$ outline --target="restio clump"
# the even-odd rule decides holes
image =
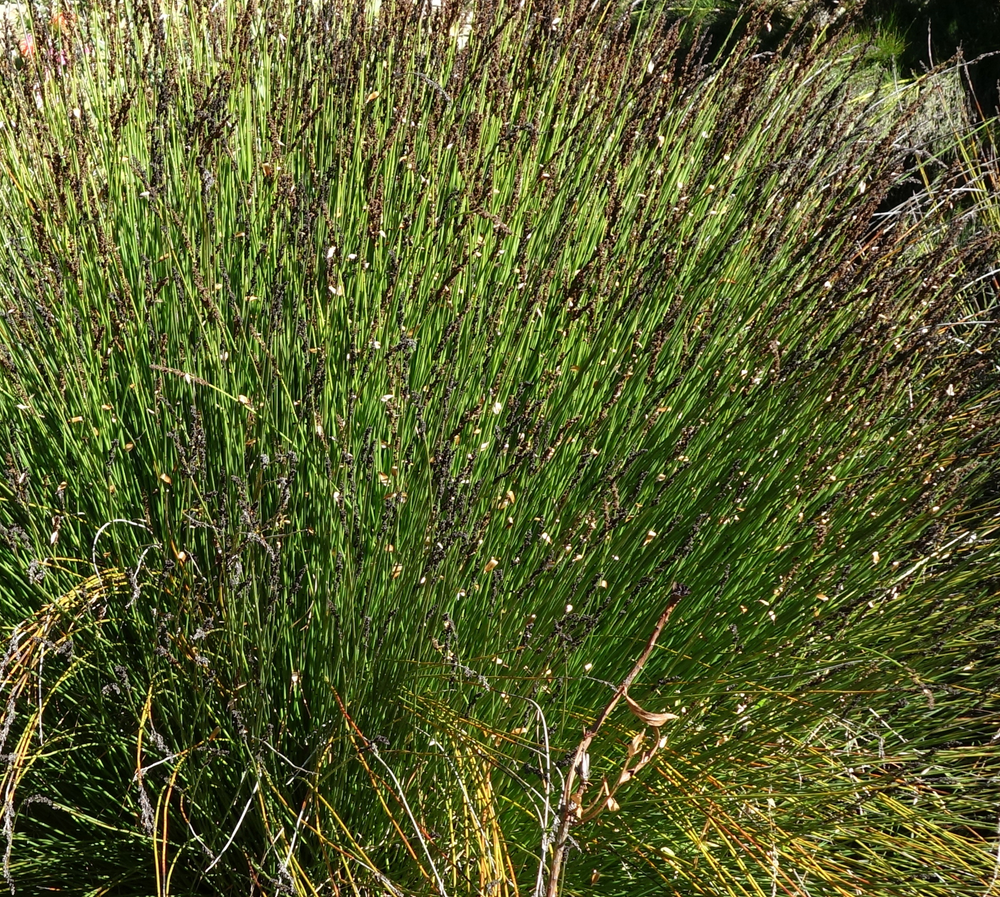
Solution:
[[[95,2],[72,10],[71,27],[35,29],[36,54],[0,61],[0,459],[0,620],[4,627],[0,737],[3,876],[16,893],[206,895],[831,894],[948,896],[986,892],[995,878],[998,570],[995,508],[984,502],[998,438],[989,279],[996,234],[955,212],[946,172],[925,200],[885,215],[885,197],[905,179],[910,96],[858,89],[860,61],[827,33],[799,32],[763,53],[754,27],[713,57],[658,16],[592,3],[161,3]]]

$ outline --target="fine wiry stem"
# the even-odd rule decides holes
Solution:
[[[259,789],[260,785],[258,780],[254,785],[251,795],[246,804],[233,830],[228,839],[219,852],[208,866],[204,870],[206,874],[212,870],[232,844],[236,837]]]

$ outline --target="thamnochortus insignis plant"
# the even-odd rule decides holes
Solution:
[[[998,437],[988,311],[968,317],[994,250],[939,203],[917,217],[875,215],[903,171],[901,99],[853,91],[854,56],[817,33],[758,54],[753,24],[712,67],[680,49],[676,31],[598,3],[222,3],[175,6],[94,0],[61,31],[39,29],[34,57],[2,63],[0,127],[0,509],[3,875],[13,892],[91,895],[922,895],[989,894],[997,887],[998,572],[995,507],[979,506]]]

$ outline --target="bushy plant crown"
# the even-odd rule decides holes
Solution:
[[[993,508],[977,506],[997,443],[988,337],[962,303],[991,256],[937,201],[916,217],[879,215],[903,171],[906,112],[886,116],[887,98],[852,91],[854,58],[818,36],[760,54],[753,29],[711,68],[657,20],[589,4],[164,4],[108,1],[35,28],[36,53],[0,63],[0,457],[0,614],[5,625],[2,814],[5,878],[21,893],[109,894],[648,894],[945,895],[986,893],[996,880],[997,578]],[[617,693],[623,698],[581,753],[580,738]]]

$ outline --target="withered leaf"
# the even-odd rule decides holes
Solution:
[[[643,722],[647,725],[656,728],[662,726],[668,722],[679,718],[677,714],[667,712],[657,713],[646,711],[641,707],[626,693],[624,697],[631,711]]]

